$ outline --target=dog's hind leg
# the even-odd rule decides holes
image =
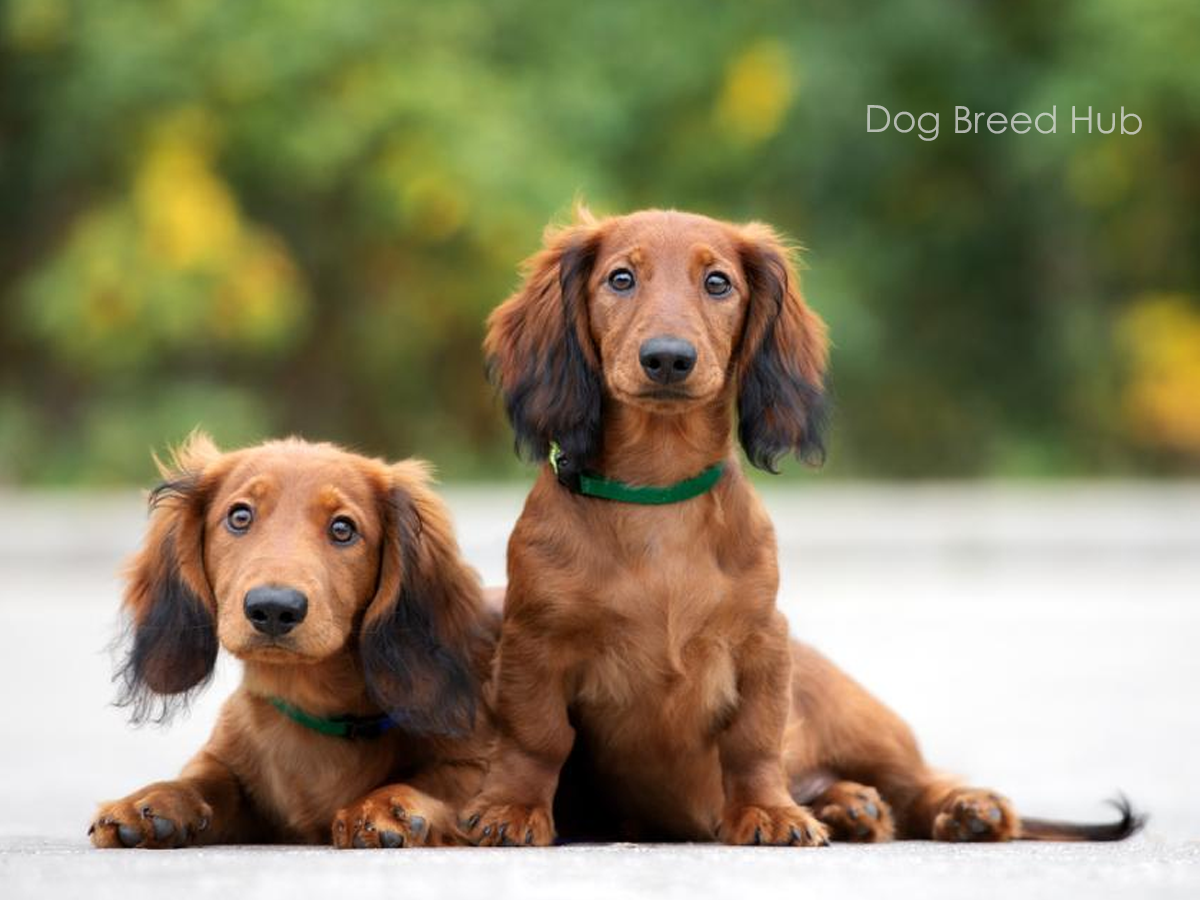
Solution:
[[[959,781],[928,768],[912,733],[903,720],[842,671],[810,647],[798,643],[793,645],[793,715],[786,756],[794,784],[804,783],[797,773],[826,771],[833,775],[825,784],[807,787],[816,796],[811,805],[841,840],[879,841],[891,837],[967,841],[1005,841],[1018,836],[1021,823],[1009,801],[992,791],[963,787]]]
[[[886,832],[881,810],[889,806],[896,837],[959,842],[1002,842],[1016,839],[1062,841],[1078,840],[1101,841],[1119,840],[1136,832],[1144,822],[1123,799],[1115,802],[1121,819],[1107,823],[1072,823],[1020,817],[1009,800],[994,790],[964,785],[961,780],[930,768],[924,761],[913,734],[903,720],[825,658],[807,646],[797,643],[793,645],[792,715],[785,745],[785,760],[796,801],[811,803],[819,818],[832,828],[836,840],[881,840]],[[881,813],[878,826],[869,824],[865,834],[860,834],[869,800]],[[875,803],[867,787],[876,791],[884,805]]]

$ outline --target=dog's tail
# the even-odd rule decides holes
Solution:
[[[1115,799],[1108,801],[1120,814],[1120,820],[1106,823],[1081,823],[1022,817],[1019,839],[1038,841],[1121,841],[1143,829],[1148,817],[1137,812],[1124,794],[1119,794]]]

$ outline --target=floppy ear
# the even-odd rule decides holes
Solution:
[[[737,362],[739,437],[750,463],[775,474],[778,460],[790,452],[805,462],[820,464],[825,456],[823,433],[827,412],[824,382],[827,359],[827,342],[824,322],[805,305],[787,247],[769,227],[755,223],[743,228],[739,249],[750,295],[747,315]]]
[[[446,508],[429,488],[427,468],[420,462],[411,461],[391,466],[380,500],[384,530],[379,585],[365,613],[360,638],[360,653],[368,688],[374,698],[398,724],[413,732],[443,735],[464,734],[473,727],[478,694],[477,668],[486,665],[487,646],[482,607],[482,592],[478,576],[461,557]]]
[[[208,436],[196,432],[176,451],[170,464],[158,463],[164,481],[150,493],[150,525],[142,547],[127,565],[123,608],[130,617],[131,643],[114,679],[120,683],[118,705],[132,707],[131,720],[138,724],[150,718],[160,723],[167,721],[178,706],[185,706],[196,688],[203,687],[212,674],[218,647],[214,618],[215,602],[204,571],[202,556],[204,513],[213,483],[212,465],[221,455]]]
[[[587,284],[599,245],[600,227],[589,221],[546,234],[544,249],[527,261],[524,285],[490,315],[484,346],[489,377],[503,396],[518,453],[538,462],[548,456],[551,442],[558,443],[560,478],[579,471],[599,451],[602,395],[599,361],[589,333],[587,317]]]

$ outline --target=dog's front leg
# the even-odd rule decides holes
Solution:
[[[555,839],[552,804],[561,768],[573,746],[575,733],[568,720],[568,706],[562,662],[551,658],[539,636],[526,634],[522,626],[506,621],[498,652],[495,708],[497,735],[481,794],[464,811],[462,827],[471,841],[483,845],[501,846],[548,845]]]
[[[186,766],[178,779],[150,784],[122,799],[102,804],[88,831],[94,846],[102,848],[130,848],[167,849],[198,845],[252,840],[255,836],[237,778],[226,765],[206,750],[202,750]]]
[[[828,831],[809,810],[796,804],[789,793],[782,756],[784,733],[790,701],[791,660],[784,619],[776,612],[769,628],[751,638],[738,654],[738,706],[731,721],[718,737],[725,803],[715,835],[725,843],[812,846],[828,844]]]

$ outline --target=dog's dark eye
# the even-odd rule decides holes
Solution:
[[[254,512],[248,504],[238,503],[231,507],[226,517],[226,523],[228,530],[235,534],[243,534],[248,530],[254,519]]]
[[[334,542],[340,544],[348,544],[354,541],[358,534],[355,524],[351,519],[345,516],[339,516],[333,519],[329,527],[329,535]]]
[[[608,277],[607,281],[610,288],[619,293],[626,293],[634,288],[636,281],[634,275],[629,269],[624,268],[620,268],[613,271]]]
[[[706,292],[713,297],[722,297],[727,295],[732,289],[732,283],[730,278],[725,274],[719,271],[709,272],[705,279],[704,284]]]

